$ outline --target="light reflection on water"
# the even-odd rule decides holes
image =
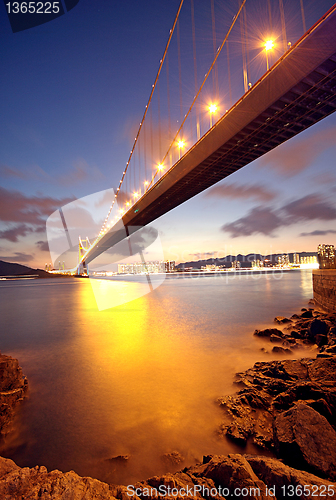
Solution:
[[[217,397],[234,392],[232,381],[234,372],[246,369],[258,360],[272,359],[272,356],[260,352],[261,342],[252,337],[253,329],[268,326],[275,315],[291,315],[307,304],[312,295],[310,271],[289,272],[277,277],[262,275],[258,278],[235,275],[226,280],[214,277],[195,279],[177,279],[171,276],[155,292],[115,308],[98,312],[89,280],[60,279],[23,282],[0,282],[1,314],[4,327],[1,337],[1,351],[17,357],[30,383],[29,398],[22,406],[17,419],[17,431],[8,442],[5,454],[23,466],[47,465],[48,469],[74,470],[82,475],[91,475],[107,481],[127,483],[169,470],[160,458],[165,452],[178,451],[187,459],[177,469],[201,459],[203,454],[238,451],[233,445],[218,437],[215,432],[221,421],[221,412],[214,403]],[[118,455],[131,455],[126,465],[107,460]]]

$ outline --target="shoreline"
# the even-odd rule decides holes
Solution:
[[[336,314],[325,313],[318,309],[306,309],[290,318],[276,317],[276,329],[256,330],[255,335],[267,341],[273,348],[286,341],[293,349],[294,342],[303,348],[316,342],[319,350],[315,358],[289,359],[259,362],[244,372],[236,374],[235,384],[240,388],[234,395],[219,398],[218,403],[222,410],[225,421],[217,433],[227,436],[237,444],[244,445],[251,441],[259,447],[261,454],[271,451],[277,458],[255,455],[237,454],[203,457],[203,463],[173,474],[169,473],[136,483],[140,489],[149,486],[174,483],[187,487],[189,483],[195,485],[198,481],[205,482],[215,488],[219,486],[230,488],[243,484],[232,477],[238,469],[246,475],[247,484],[259,484],[263,493],[257,498],[268,498],[266,487],[271,487],[265,478],[274,478],[281,471],[283,484],[278,483],[278,498],[282,498],[281,487],[292,484],[301,484],[302,478],[319,488],[333,484],[329,481],[336,478],[336,471],[332,464],[336,462],[336,433],[330,422],[336,421],[336,369]],[[130,496],[125,486],[109,485],[93,478],[82,478],[74,472],[47,471],[43,466],[31,469],[18,467],[13,461],[0,457],[0,498],[16,499],[40,490],[50,490],[50,495],[42,498],[65,498],[61,492],[51,492],[57,482],[73,492],[82,491],[84,484],[89,496],[84,498],[118,498],[122,500],[133,497],[138,498],[135,494]],[[283,429],[289,427],[294,428],[303,418],[307,429],[311,421],[320,426],[320,438],[327,434],[328,438],[323,444],[325,450],[324,465],[318,464],[321,460],[315,450],[307,450],[299,436],[283,436]],[[10,379],[17,387],[10,387],[8,382],[1,387],[7,387],[12,393],[12,412],[8,413],[5,428],[8,433],[15,406],[25,395],[28,384],[17,361],[9,356],[1,355],[1,359],[13,367],[13,375]],[[231,471],[230,477],[222,475],[223,464]],[[298,358],[304,355],[304,350],[298,350]],[[290,475],[292,483],[285,481]],[[5,400],[1,391],[1,403]],[[202,497],[201,492],[197,492],[196,496]],[[99,490],[103,496],[96,496]],[[297,339],[292,332],[297,332]],[[295,456],[294,464],[291,456]],[[148,496],[142,493],[142,498]],[[329,454],[329,461],[325,458]]]

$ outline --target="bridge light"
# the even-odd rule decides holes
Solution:
[[[269,63],[268,56],[268,52],[274,48],[274,44],[273,40],[267,40],[264,45],[266,53],[266,57],[267,71],[269,70]]]
[[[212,126],[212,116],[217,110],[217,105],[213,103],[211,103],[208,107],[210,115],[210,129]]]
[[[209,109],[210,113],[215,113],[217,109],[217,105],[212,103],[212,104],[209,105]]]
[[[178,142],[179,152],[179,160],[181,156],[181,149],[185,147],[185,143],[181,138]]]
[[[158,164],[157,168],[160,172],[161,171],[164,169],[164,166],[161,162],[160,164]]]

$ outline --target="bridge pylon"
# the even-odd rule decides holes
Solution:
[[[83,255],[85,254],[91,245],[91,244],[88,237],[84,240],[83,241],[79,235],[79,244],[78,263],[77,274],[80,275],[89,275],[89,271],[88,266],[85,261],[86,260],[82,260]]]

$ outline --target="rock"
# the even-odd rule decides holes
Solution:
[[[186,460],[185,459],[179,452],[175,451],[172,452],[163,454],[161,458],[165,463],[172,465],[178,465],[184,462]]]
[[[0,443],[9,431],[11,426],[16,405],[24,398],[28,387],[28,381],[23,375],[17,359],[1,354],[0,355]]]
[[[296,344],[296,339],[288,335],[287,334],[284,338],[286,342],[288,342],[290,344]]]
[[[247,488],[249,499],[270,500],[266,493],[266,485],[258,477],[254,472],[251,466],[243,455],[235,454],[230,454],[226,457],[214,455],[211,460],[207,464],[195,467],[188,470],[196,479],[195,485],[200,476],[212,480],[217,488],[221,486],[222,489],[227,489],[227,496],[223,490],[223,495],[227,497],[232,496],[235,489],[238,488],[241,492],[243,488]]]
[[[227,456],[221,455],[208,455],[203,457],[203,463],[186,468],[179,472],[152,477],[128,487],[123,485],[110,485],[88,477],[81,477],[72,471],[64,473],[56,470],[50,472],[44,467],[20,468],[11,460],[0,457],[0,498],[4,500],[127,500],[140,500],[136,492],[145,500],[156,500],[162,496],[168,500],[191,498],[198,500],[204,499],[247,498],[257,500],[268,500],[272,498],[297,498],[302,496],[292,494],[294,486],[299,494],[301,487],[306,486],[304,497],[311,500],[321,496],[316,491],[332,493],[332,483],[315,475],[292,468],[273,458],[249,455],[231,454]],[[314,485],[319,489],[312,490],[307,488]]]
[[[315,343],[319,346],[317,347],[321,347],[328,344],[328,339],[327,335],[317,334],[315,337]]]
[[[12,390],[23,388],[26,383],[17,359],[11,357],[6,355],[0,354],[0,392],[14,391]]]
[[[300,316],[302,317],[300,318],[311,318],[313,317],[313,313],[311,309],[309,310],[304,310]]]
[[[309,333],[309,337],[313,339],[318,335],[322,335],[326,336],[328,332],[329,328],[329,327],[325,321],[318,319],[313,319],[309,326],[308,333]]]
[[[291,323],[291,320],[285,317],[281,316],[278,316],[274,318],[274,322],[278,324],[282,324]]]
[[[332,356],[331,358],[325,359],[318,358],[311,363],[308,369],[309,377],[312,381],[335,382],[336,380],[336,356]]]
[[[281,330],[274,328],[267,328],[269,329],[259,330],[255,330],[254,334],[255,336],[264,337],[270,337],[271,335],[275,335],[281,337],[283,336],[283,332]]]
[[[290,336],[294,338],[295,339],[300,339],[302,338],[302,334],[298,331],[293,330],[290,332]]]
[[[67,500],[65,499],[78,500],[82,499],[89,500],[111,500],[115,498],[110,491],[109,485],[94,479],[86,477],[82,478],[72,471],[65,473],[56,470],[48,473],[47,469],[44,466],[32,468],[20,468],[11,460],[0,457],[0,498],[4,500],[19,500],[23,499],[36,500]]]
[[[283,338],[279,336],[272,334],[270,337],[270,341],[273,343],[281,343],[283,342]]]
[[[326,477],[334,478],[336,475],[335,452],[336,448],[336,432],[325,418],[312,408],[303,403],[299,403],[292,408],[278,415],[275,420],[274,425],[274,442],[279,457],[283,459],[289,465],[299,467]]]
[[[328,486],[330,486],[330,494],[333,490],[332,483],[315,475],[287,466],[275,458],[245,455],[246,459],[259,479],[263,481],[270,488],[275,487],[274,493],[276,498],[297,498],[302,496],[291,495],[292,487],[297,488],[298,493],[306,485],[305,493],[302,498],[313,500],[320,496],[319,493],[328,492]],[[287,495],[283,495],[284,491]]]
[[[106,459],[109,462],[115,463],[119,463],[125,465],[126,465],[131,457],[131,455],[120,455]]]
[[[272,350],[272,352],[276,353],[291,354],[292,352],[289,348],[285,348],[280,346],[274,346]]]

